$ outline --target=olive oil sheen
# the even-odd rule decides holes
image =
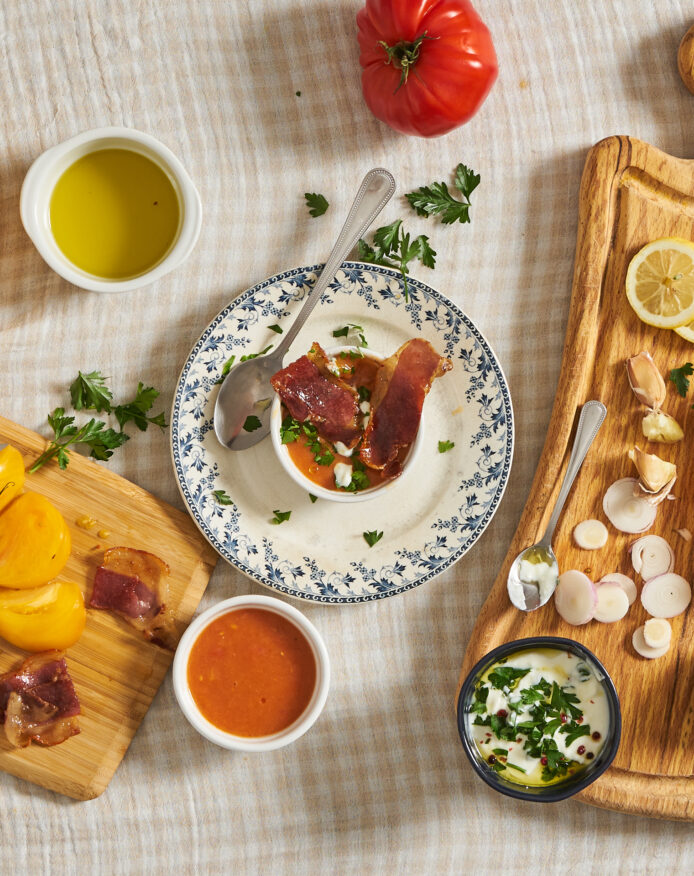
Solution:
[[[141,275],[158,264],[168,252],[178,233],[180,216],[180,205],[174,186],[164,171],[154,162],[142,154],[126,149],[115,148],[99,150],[86,154],[65,170],[55,186],[50,203],[50,222],[55,241],[65,256],[79,269],[105,279],[122,279]]]

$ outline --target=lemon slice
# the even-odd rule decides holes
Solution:
[[[694,243],[680,238],[662,238],[647,244],[633,258],[627,270],[626,283],[626,292],[629,303],[643,322],[659,328],[680,328],[694,321]]]
[[[684,326],[679,327],[673,330],[683,338],[691,343],[694,343],[694,321]]]

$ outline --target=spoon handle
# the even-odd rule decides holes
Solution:
[[[553,510],[545,532],[539,544],[550,549],[553,533],[564,505],[574,481],[582,465],[586,455],[598,432],[604,420],[606,413],[606,407],[599,401],[593,400],[585,403],[581,411],[571,454],[564,479]]]
[[[374,168],[367,173],[361,184],[341,232],[314,287],[309,294],[301,310],[273,355],[280,357],[285,353],[309,316],[325,289],[333,279],[338,269],[358,240],[362,237],[394,193],[396,184],[391,173],[382,168]]]

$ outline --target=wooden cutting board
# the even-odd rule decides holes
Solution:
[[[594,652],[610,672],[620,696],[623,724],[621,746],[611,769],[577,796],[583,801],[607,808],[665,818],[694,820],[694,605],[672,622],[673,642],[667,655],[654,661],[638,658],[631,645],[632,632],[648,618],[638,598],[622,621],[612,625],[593,621],[584,626],[572,627],[558,617],[552,602],[534,613],[519,612],[509,602],[505,584],[512,559],[525,547],[540,540],[565,470],[580,405],[593,397],[607,405],[608,415],[575,483],[555,534],[554,547],[561,569],[583,569],[595,582],[608,572],[620,571],[635,577],[626,548],[635,537],[616,532],[602,512],[603,493],[613,481],[635,473],[626,451],[635,444],[677,464],[676,500],[663,503],[651,532],[664,536],[675,550],[675,570],[692,582],[692,543],[687,543],[673,531],[686,526],[694,531],[694,452],[694,389],[686,400],[679,397],[670,381],[664,409],[676,417],[685,430],[685,439],[677,445],[649,444],[640,433],[644,409],[637,404],[626,379],[625,358],[649,350],[663,375],[694,358],[694,347],[675,333],[643,325],[628,304],[624,291],[626,271],[631,258],[646,242],[670,235],[694,240],[694,161],[677,159],[630,137],[609,137],[590,150],[581,181],[578,235],[571,304],[561,371],[547,438],[528,501],[505,561],[480,614],[466,652],[460,684],[476,661],[491,649],[507,641],[540,634],[564,636],[580,641]],[[572,529],[579,521],[593,517],[604,520],[610,533],[607,545],[599,551],[580,551],[572,542]]]
[[[67,651],[66,659],[81,705],[80,734],[50,749],[33,744],[22,750],[12,749],[0,732],[0,769],[81,801],[99,796],[110,781],[172,662],[174,653],[147,642],[137,631],[109,612],[89,610],[86,628],[80,640]],[[218,558],[189,517],[91,460],[73,452],[68,470],[62,471],[52,462],[28,477],[25,488],[43,494],[62,512],[72,535],[72,554],[60,578],[77,582],[88,600],[94,573],[108,547],[120,545],[151,551],[170,565],[170,604],[181,633],[193,616]],[[45,448],[47,442],[36,434],[0,416],[0,444],[12,443],[22,454],[27,468]],[[28,655],[0,639],[0,673],[16,667]],[[76,521],[85,515],[97,521],[89,531],[76,525]]]

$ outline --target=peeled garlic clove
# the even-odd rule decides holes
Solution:
[[[633,449],[629,451],[629,456],[638,471],[640,486],[647,492],[655,494],[676,476],[676,465],[661,459],[656,455],[643,452],[636,444]]]
[[[675,443],[681,440],[684,434],[683,431],[675,419],[669,415],[661,411],[650,411],[644,418],[642,424],[643,435],[650,441],[662,443]]]
[[[663,378],[649,353],[643,352],[626,360],[627,374],[631,388],[638,400],[643,404],[652,409],[659,410],[666,398],[666,386]]]

